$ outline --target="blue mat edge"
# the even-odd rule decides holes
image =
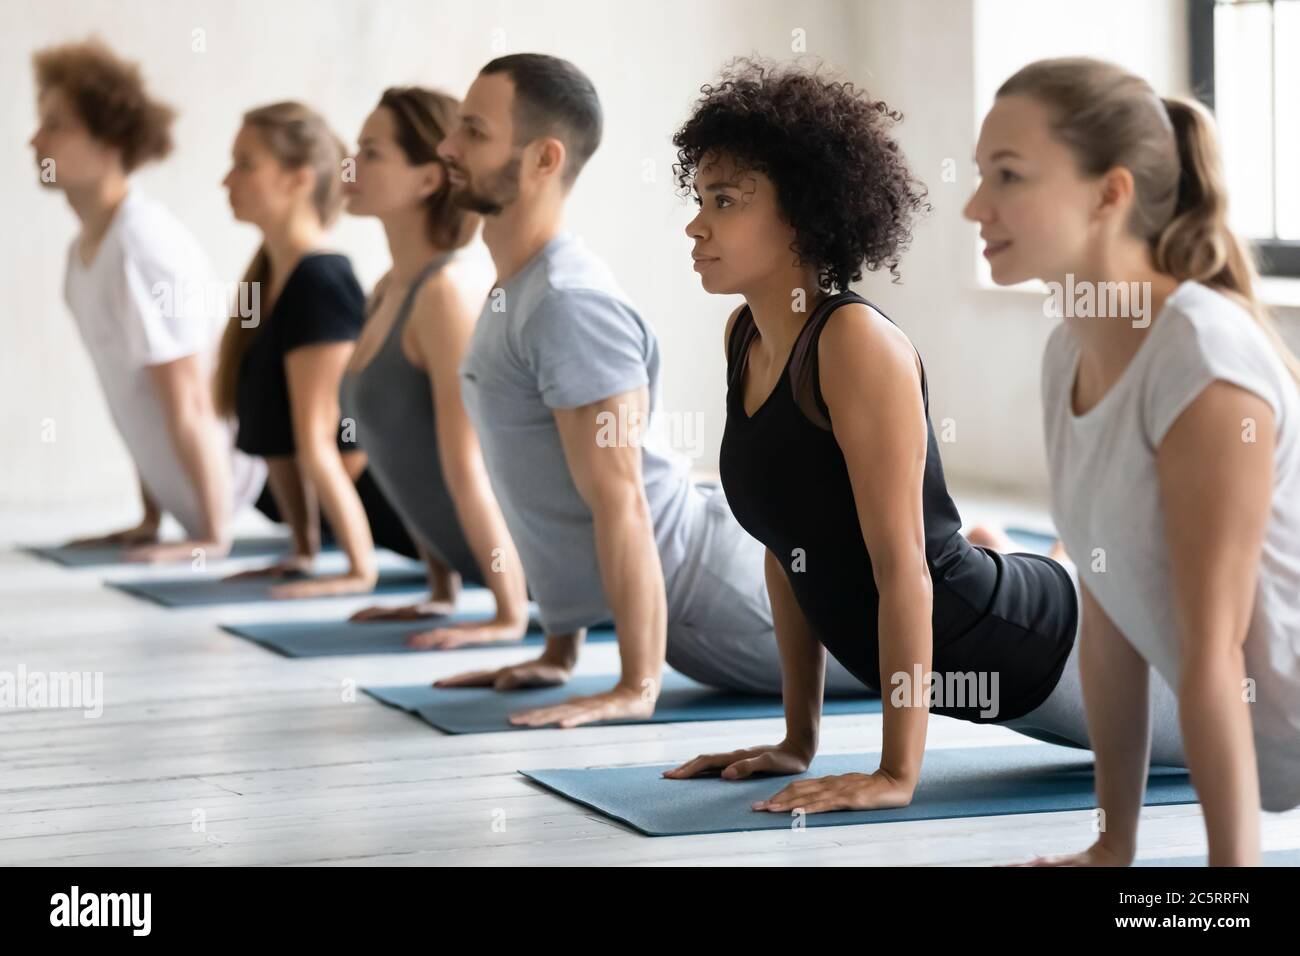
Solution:
[[[395,652],[364,652],[330,655],[293,653],[283,648],[270,639],[243,632],[240,628],[254,627],[279,624],[290,624],[295,622],[254,621],[239,623],[218,623],[218,629],[288,659],[306,660],[330,657],[358,657],[383,655],[390,656]],[[528,631],[522,640],[511,642],[497,642],[486,644],[467,644],[452,648],[427,648],[402,652],[411,654],[428,653],[444,653],[462,650],[515,649],[535,647],[544,642],[545,635],[542,631],[540,642],[538,631]],[[611,631],[607,636],[605,628],[594,628],[588,632],[587,639],[593,643],[613,643],[617,638]],[[430,627],[437,626],[438,618],[430,618]],[[374,685],[378,687],[401,687],[414,685]],[[596,639],[591,637],[593,630],[600,635]],[[413,633],[419,630],[419,626],[412,626]]]
[[[555,772],[567,773],[576,770],[628,769],[635,768],[664,770],[678,764],[634,764],[620,767],[591,767],[545,768],[533,770],[516,770],[519,774],[568,801],[591,809],[609,819],[615,820],[644,835],[654,837],[688,836],[744,832],[760,832],[755,828],[737,828],[682,831],[655,831],[644,828],[623,816],[612,813],[584,800],[566,793],[539,775]],[[820,822],[807,822],[808,827],[861,826],[872,825],[866,822],[834,822],[835,813],[814,815]],[[1031,810],[1010,810],[999,813],[981,813],[978,817],[985,817],[1050,812],[1075,812],[1051,808]],[[1149,786],[1143,806],[1165,806],[1188,805],[1197,801],[1149,799]],[[919,822],[938,819],[967,819],[967,817],[921,816],[898,822]],[[863,753],[843,756],[871,756],[871,754]],[[774,783],[784,778],[772,777]],[[770,830],[776,828],[760,828]]]
[[[537,729],[557,729],[553,727],[532,728],[528,727],[507,727],[492,731],[463,731],[440,726],[427,719],[419,710],[379,696],[384,691],[397,690],[426,685],[420,684],[377,684],[359,688],[373,699],[384,705],[415,717],[432,730],[448,736],[467,736],[477,733],[488,733],[522,731]],[[639,726],[657,723],[670,724],[686,724],[714,722],[727,722],[729,718],[724,717],[707,716],[703,717],[685,717],[664,721],[635,721],[624,723],[612,723],[596,722],[589,726]],[[848,710],[823,716],[857,716],[878,714],[879,710],[868,707],[862,710]],[[880,698],[833,698],[840,702],[882,705]],[[778,719],[783,714],[774,714],[769,717],[756,718],[746,717],[737,719]],[[611,684],[617,681],[617,674],[599,675],[607,678]],[[780,707],[780,698],[772,698],[774,704]]]

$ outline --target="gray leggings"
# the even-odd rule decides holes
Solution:
[[[1076,640],[1058,683],[1046,700],[1031,712],[1001,725],[1025,735],[1050,742],[1090,749],[1078,660],[1080,642],[1076,634]],[[1151,668],[1149,683],[1151,742],[1150,763],[1178,767],[1186,767],[1179,722],[1177,697],[1160,675]],[[1061,562],[1071,574],[1078,592],[1077,571],[1070,562]]]
[[[667,662],[672,668],[703,684],[743,693],[780,696],[782,689],[781,662],[764,570],[766,548],[737,524],[721,487],[697,486],[693,490],[690,534],[685,561],[668,574]],[[825,693],[827,697],[863,695],[866,688],[835,659],[827,654]]]

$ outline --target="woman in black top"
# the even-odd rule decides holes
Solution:
[[[370,591],[378,577],[374,541],[414,557],[418,553],[402,525],[365,471],[365,456],[339,406],[339,383],[363,322],[364,296],[346,256],[321,250],[326,228],[342,206],[340,164],[345,154],[342,144],[317,114],[299,103],[278,103],[248,112],[234,143],[234,165],[225,180],[235,218],[259,226],[264,240],[244,280],[258,290],[256,319],[232,318],[223,337],[216,375],[218,408],[239,418],[238,448],[266,458],[273,501],[261,504],[271,517],[285,516],[293,532],[294,554],[270,567],[238,575],[295,577],[311,570],[320,539],[317,505],[350,564],[347,572],[279,585],[271,593],[277,597],[307,597]]]
[[[910,802],[922,766],[929,711],[971,721],[1009,723],[1032,736],[1085,746],[1081,701],[1049,701],[1072,657],[1078,612],[1075,590],[1065,568],[1038,554],[1002,554],[974,546],[960,533],[961,519],[947,491],[930,421],[925,371],[906,336],[847,287],[867,269],[887,266],[894,275],[915,214],[926,208],[924,187],[912,177],[886,127],[900,116],[854,89],[809,73],[742,59],[704,94],[677,137],[679,185],[702,205],[687,230],[704,288],[711,293],[744,295],[747,303],[731,315],[725,334],[728,363],[727,420],[721,452],[721,479],[737,520],[768,548],[767,577],[781,647],[787,733],[780,745],[699,757],[666,774],[679,779],[718,769],[728,778],[804,772],[816,752],[826,650],[884,699],[882,751],[879,770],[796,782],[754,809],[809,812],[903,806]],[[1078,703],[1078,724],[1058,719]]]

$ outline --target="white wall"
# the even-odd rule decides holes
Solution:
[[[10,306],[0,314],[0,424],[10,452],[0,459],[0,504],[103,505],[130,517],[136,491],[129,461],[98,398],[94,374],[61,299],[61,274],[75,220],[60,195],[40,190],[28,141],[36,122],[30,53],[44,46],[97,33],[124,56],[141,61],[151,88],[180,109],[176,152],[167,162],[140,172],[138,181],[196,230],[224,277],[237,279],[256,243],[252,229],[233,222],[220,186],[240,115],[250,107],[279,99],[299,97],[322,111],[349,141],[388,84],[420,83],[462,94],[481,65],[500,52],[542,51],[570,58],[593,78],[606,109],[605,142],[582,175],[571,202],[570,223],[611,265],[622,283],[660,333],[664,354],[664,409],[703,415],[702,469],[713,469],[723,424],[721,326],[731,306],[703,294],[689,262],[690,242],[681,231],[693,213],[671,188],[672,136],[702,83],[710,81],[726,58],[742,53],[789,56],[792,29],[806,30],[808,51],[842,63],[855,56],[839,0],[803,1],[796,10],[781,0],[631,3],[578,0],[459,3],[423,0],[130,0],[22,0],[6,3],[6,28],[0,32],[0,79],[11,102],[0,116],[0,163],[7,227],[0,235],[0,278]],[[336,246],[350,254],[367,287],[386,267],[386,247],[376,221],[344,218],[335,234]],[[54,419],[56,442],[41,443],[43,420]],[[191,50],[195,29],[205,30],[206,53]],[[654,162],[655,181],[645,182],[646,159]]]
[[[935,212],[921,225],[897,286],[873,275],[859,287],[914,337],[931,377],[932,420],[954,419],[957,440],[942,449],[949,477],[1041,494],[1046,480],[1038,413],[1038,360],[1049,326],[1032,294],[981,287],[975,230],[959,216],[971,188],[977,121],[999,81],[1023,63],[1041,56],[1078,52],[1110,56],[1140,71],[1164,91],[1184,87],[1186,42],[1182,1],[1060,0],[716,0],[643,4],[586,0],[453,3],[440,0],[226,0],[20,0],[6,4],[6,29],[0,32],[0,78],[11,102],[0,116],[0,160],[6,228],[0,234],[0,278],[10,306],[0,314],[0,424],[10,452],[0,460],[0,505],[100,507],[129,518],[136,506],[133,473],[98,396],[94,375],[61,299],[61,273],[75,221],[60,196],[39,189],[29,146],[35,114],[29,55],[42,46],[97,33],[124,55],[141,61],[152,88],[180,109],[174,157],[140,174],[139,182],[196,230],[224,277],[237,278],[254,247],[253,231],[232,221],[219,183],[242,111],[284,97],[316,105],[349,140],[386,85],[418,82],[461,94],[481,64],[501,52],[537,50],[570,58],[593,77],[607,110],[606,139],[574,190],[569,222],[610,265],[660,335],[664,356],[664,410],[703,418],[701,470],[713,470],[723,422],[721,323],[733,303],[705,295],[690,267],[683,227],[693,213],[672,189],[670,139],[700,87],[733,54],[791,55],[791,31],[804,30],[808,54],[823,57],[907,114],[899,136],[918,174],[929,184]],[[334,237],[369,285],[387,264],[382,234],[374,221],[344,219]],[[43,420],[56,422],[57,441],[41,442]],[[206,53],[191,49],[195,29],[205,30]],[[955,161],[955,182],[942,179],[945,159]]]

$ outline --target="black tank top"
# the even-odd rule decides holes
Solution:
[[[840,304],[869,302],[849,290],[824,299],[805,323],[773,392],[751,417],[744,411],[743,384],[747,353],[758,332],[747,305],[736,319],[728,345],[727,415],[720,457],[720,473],[726,496],[739,523],[772,552],[785,569],[800,608],[825,648],[867,686],[880,692],[878,620],[879,596],[860,526],[846,461],[830,428],[830,416],[818,383],[817,352],[821,330]],[[1075,639],[1078,611],[1075,589],[1066,569],[1048,558],[1032,554],[1003,554],[972,545],[960,532],[961,518],[947,490],[928,408],[928,387],[922,366],[922,387],[928,433],[928,448],[923,481],[925,547],[933,594],[933,672],[950,688],[953,680],[983,678],[985,688],[996,688],[997,714],[986,716],[974,695],[955,707],[952,694],[933,712],[976,722],[1003,722],[1024,715],[1043,702],[1057,683]]]

